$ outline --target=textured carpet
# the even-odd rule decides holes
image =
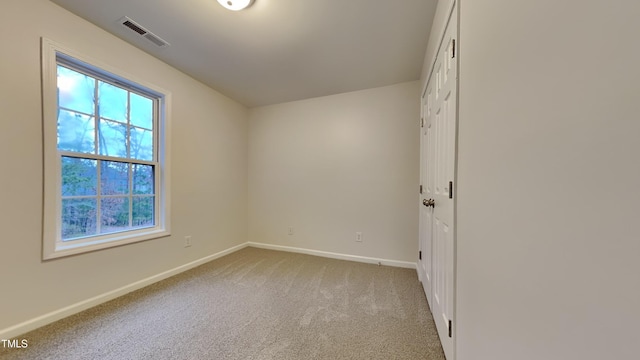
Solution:
[[[373,265],[255,248],[246,248],[201,266],[18,337],[29,341],[26,349],[0,349],[0,359],[329,359],[444,359],[435,327],[415,270]]]

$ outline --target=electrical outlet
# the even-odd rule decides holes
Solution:
[[[362,232],[356,232],[356,237],[355,241],[358,242],[362,242],[363,240],[363,236]]]
[[[185,236],[184,241],[184,245],[185,249],[187,247],[191,247],[192,243],[192,237],[190,236]]]
[[[292,227],[288,227],[288,235],[293,235],[294,233],[294,228]]]

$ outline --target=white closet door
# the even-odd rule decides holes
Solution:
[[[433,198],[434,178],[434,147],[435,142],[433,129],[431,119],[431,110],[433,90],[432,87],[428,87],[422,99],[423,106],[422,115],[423,113],[421,128],[421,166],[421,201],[423,206],[420,207],[420,255],[418,269],[424,290],[430,307],[433,301],[432,291],[433,285],[432,263],[433,233],[433,209],[429,206],[424,206],[424,200]]]
[[[454,360],[454,348],[455,330],[454,326],[455,236],[454,211],[457,114],[457,10],[455,5],[441,44],[434,67],[423,98],[425,122],[422,132],[422,161],[423,178],[426,183],[423,187],[421,214],[421,237],[420,242],[423,255],[420,265],[425,289],[446,357],[450,360]],[[430,260],[424,258],[430,254]]]

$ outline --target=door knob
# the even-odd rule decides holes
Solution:
[[[435,201],[432,199],[423,199],[423,205],[427,207],[434,207],[435,205]]]

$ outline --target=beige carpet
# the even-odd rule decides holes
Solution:
[[[0,359],[326,359],[445,359],[415,270],[365,264],[290,253],[251,248],[246,248],[234,253],[19,337],[28,340],[28,349],[0,350]]]

